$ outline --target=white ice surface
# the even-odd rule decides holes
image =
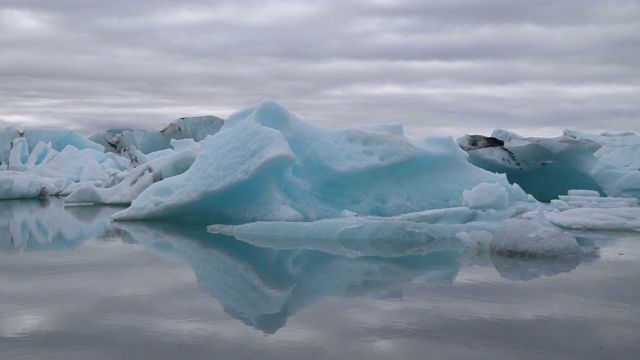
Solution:
[[[503,221],[494,234],[490,246],[492,252],[502,256],[533,257],[546,257],[550,256],[557,257],[573,256],[582,257],[582,251],[575,238],[540,219],[529,220],[517,218]]]
[[[568,195],[560,196],[560,199],[551,203],[553,210],[549,212],[545,213],[545,217],[553,224],[561,228],[574,230],[605,231],[640,231],[640,207],[638,207],[638,200],[634,198],[626,198],[600,197],[599,194],[583,191],[571,190]]]

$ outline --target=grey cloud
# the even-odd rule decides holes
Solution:
[[[553,1],[515,2],[503,0],[471,1],[319,2],[205,1],[105,2],[101,1],[27,1],[4,1],[0,7],[0,46],[8,51],[0,52],[0,125],[67,127],[89,134],[114,126],[158,129],[177,117],[208,114],[222,116],[265,99],[275,99],[301,117],[323,126],[350,126],[371,122],[403,122],[412,135],[488,133],[497,126],[521,131],[526,135],[559,134],[564,127],[590,131],[640,131],[640,73],[636,66],[640,49],[640,4],[621,1]]]

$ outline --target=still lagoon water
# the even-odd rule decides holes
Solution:
[[[313,250],[260,248],[230,237],[206,233],[205,227],[152,222],[110,222],[108,216],[120,208],[87,206],[65,207],[59,199],[0,201],[0,359],[499,359],[637,359],[640,355],[640,234],[577,234],[586,255],[579,261],[498,258],[485,251],[437,251],[426,255],[394,258],[370,257],[342,257]]]

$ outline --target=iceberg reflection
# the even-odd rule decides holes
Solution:
[[[288,318],[321,298],[332,296],[344,297],[367,296],[384,299],[402,298],[402,289],[410,283],[449,284],[455,279],[461,266],[458,260],[459,251],[440,251],[421,256],[409,256],[390,259],[378,257],[348,258],[314,250],[294,249],[274,249],[257,247],[228,236],[208,234],[205,229],[187,229],[177,224],[141,222],[116,223],[131,239],[164,256],[187,264],[194,270],[199,286],[205,291],[218,299],[228,314],[248,325],[267,333],[274,333],[286,324]]]
[[[362,242],[361,238],[351,237],[332,242],[325,239],[307,239],[295,247],[291,239],[284,239],[251,237],[250,242],[219,234],[210,234],[205,227],[163,222],[110,222],[109,216],[119,208],[99,206],[65,206],[61,199],[51,198],[44,200],[1,201],[0,206],[0,249],[8,252],[62,250],[74,249],[89,239],[113,240],[140,244],[146,248],[167,258],[187,264],[193,269],[200,288],[218,300],[228,314],[247,325],[266,333],[275,333],[287,323],[289,317],[325,297],[354,297],[361,296],[379,299],[402,299],[404,290],[411,284],[438,285],[452,283],[464,266],[494,266],[503,278],[515,280],[526,280],[572,271],[584,257],[527,258],[498,256],[479,244],[490,242],[491,234],[487,232],[475,232],[467,235],[478,238],[478,247],[462,246],[462,239],[427,239],[426,244],[405,239],[398,244],[391,244],[382,232],[373,242]],[[581,246],[595,248],[599,241],[580,237]]]
[[[575,269],[581,262],[583,256],[546,257],[514,257],[506,256],[494,253],[491,253],[491,260],[495,268],[503,278],[511,280],[521,280],[526,281],[535,279],[544,276],[554,276],[563,273],[568,273]]]
[[[0,249],[9,252],[59,250],[71,249],[75,248],[90,238],[109,236],[113,229],[108,217],[118,209],[114,207],[82,206],[78,207],[65,207],[62,199],[56,198],[46,198],[42,199],[18,200],[0,200]]]

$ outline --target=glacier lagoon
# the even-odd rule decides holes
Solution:
[[[626,357],[636,349],[639,311],[632,303],[638,292],[638,252],[633,245],[640,231],[640,137],[630,133],[596,135],[567,130],[557,138],[529,138],[500,129],[488,136],[408,138],[399,123],[346,129],[322,129],[304,121],[270,100],[237,112],[225,120],[210,116],[179,119],[161,131],[130,130],[98,134],[86,139],[68,130],[6,128],[0,131],[0,234],[4,285],[0,297],[5,305],[0,322],[3,357],[89,358],[142,358],[211,357],[217,350],[221,357],[247,358],[268,347],[271,357],[363,358],[416,357],[430,352],[436,357],[537,358],[572,358]]]
[[[41,200],[4,200],[0,209],[0,357],[17,359],[210,358],[254,359],[258,353],[261,358],[300,359],[348,358],[355,359],[419,358],[530,359],[570,359],[633,358],[638,352],[640,261],[637,233],[573,232],[585,254],[579,258],[502,257],[482,248],[433,248],[424,254],[400,256],[353,256],[333,250],[259,246],[230,236],[209,233],[203,228],[168,222],[112,222],[109,217],[123,207],[107,206],[65,206],[62,200],[54,197]]]

